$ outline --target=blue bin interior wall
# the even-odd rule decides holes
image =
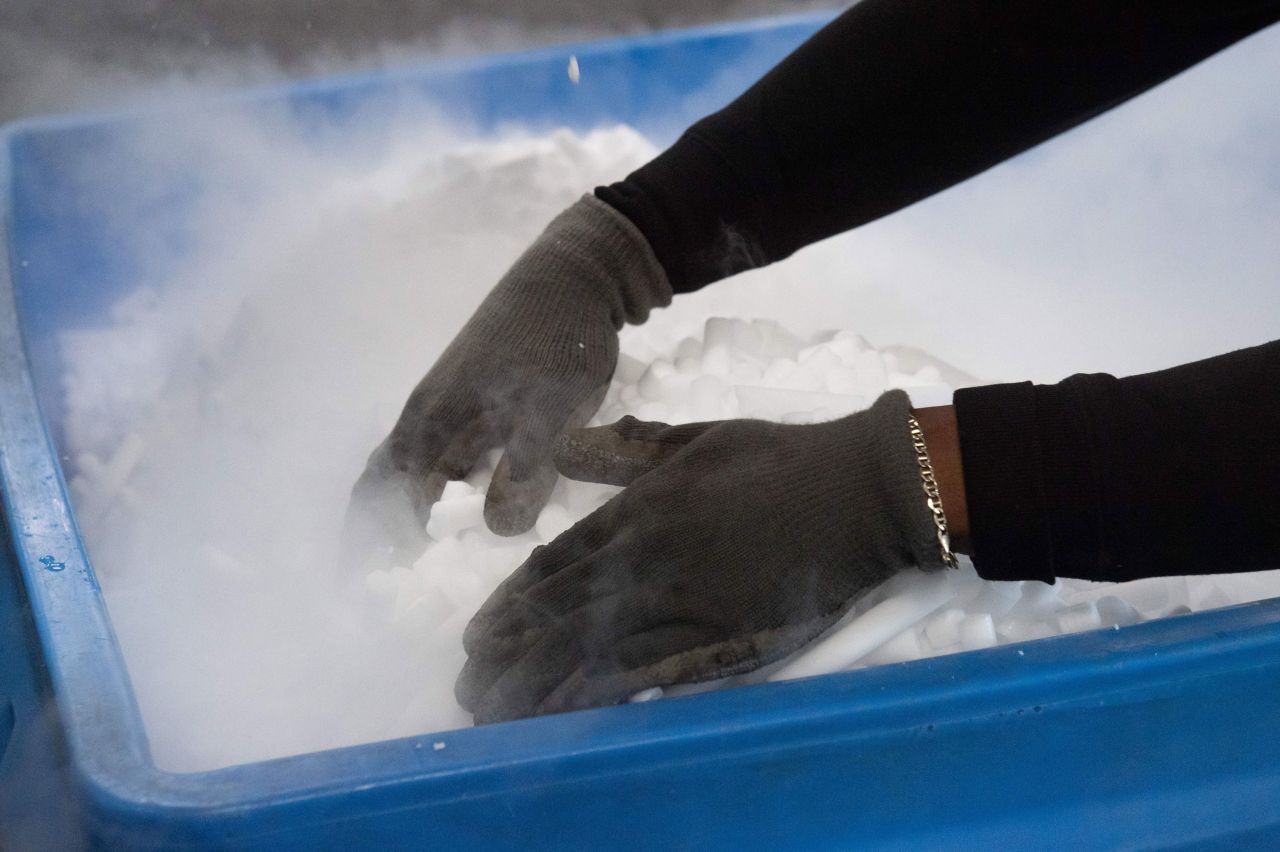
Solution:
[[[123,187],[134,186],[146,163],[129,161],[129,134],[150,116],[39,121],[8,130],[0,173],[6,241],[0,248],[0,289],[17,297],[24,339],[7,304],[0,306],[0,452],[9,546],[0,559],[0,735],[11,732],[0,765],[0,822],[21,811],[32,824],[66,827],[48,845],[64,849],[88,836],[100,848],[492,848],[699,848],[703,847],[1090,848],[1275,841],[1280,793],[1280,603],[1274,601],[1171,620],[841,675],[373,744],[190,775],[158,773],[147,760],[144,738],[89,565],[81,552],[48,441],[35,415],[36,396],[55,435],[61,419],[58,333],[100,323],[106,310],[135,280],[129,253],[103,225],[104,211],[82,206],[81,175],[114,170]],[[282,88],[209,109],[285,109],[323,135],[407,90],[426,93],[481,132],[516,121],[540,129],[626,120],[663,139],[724,101],[818,26],[818,18],[572,47]],[[199,174],[153,194],[140,223],[182,251],[182,207],[201,192]],[[570,52],[582,61],[583,84],[572,88],[563,69]],[[66,560],[65,571],[42,571],[43,554]],[[27,770],[20,793],[10,786],[18,768]],[[20,371],[23,345],[30,360],[30,379]]]

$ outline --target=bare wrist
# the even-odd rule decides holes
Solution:
[[[956,416],[952,405],[916,409],[914,413],[921,429],[933,468],[953,549],[958,553],[970,554],[969,522]]]

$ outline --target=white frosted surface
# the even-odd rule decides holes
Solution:
[[[63,339],[75,505],[126,658],[157,762],[166,769],[192,770],[466,725],[470,720],[452,699],[463,625],[488,592],[528,554],[611,496],[609,487],[562,483],[534,531],[511,540],[489,535],[479,514],[489,466],[449,490],[427,526],[437,541],[415,565],[354,577],[332,558],[347,490],[413,386],[501,273],[553,215],[590,187],[614,180],[653,156],[653,146],[627,129],[466,144],[422,130],[361,158],[325,158],[241,128],[219,128],[218,141],[238,152],[234,166],[264,189],[245,201],[232,191],[208,204],[206,237],[178,263],[155,264],[142,286],[103,322]],[[1254,40],[1092,128],[890,219],[689,297],[623,334],[623,357],[598,422],[628,414],[673,422],[743,415],[802,423],[865,408],[885,387],[906,386],[917,405],[946,403],[953,387],[972,378],[906,344],[917,344],[986,379],[1055,379],[1079,369],[1144,370],[1262,340],[1280,309],[1274,275],[1280,202],[1246,188],[1258,173],[1254,159],[1223,155],[1239,139],[1280,138],[1269,84],[1278,56]],[[732,683],[885,663],[1136,621],[1275,595],[1280,589],[1275,574],[1097,584],[981,584],[967,567],[942,578],[905,573],[861,601],[828,636],[790,661]],[[1232,271],[1240,299],[1224,299],[1209,270],[1214,257]],[[1203,222],[1235,222],[1228,250],[1197,230]],[[183,169],[209,150],[167,139]],[[1128,169],[1134,157],[1165,159],[1167,170]],[[1195,177],[1193,199],[1171,191],[1188,171]],[[1163,332],[1134,345],[1134,325]]]

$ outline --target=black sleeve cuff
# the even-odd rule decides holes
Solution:
[[[954,399],[964,473],[974,563],[979,575],[988,580],[1012,580],[1037,579],[1052,583],[1054,577],[1039,460],[1039,441],[1034,429],[1035,413],[1033,385],[1029,382],[957,390]]]
[[[983,578],[998,580],[1071,578],[1120,582],[1146,577],[1280,569],[1280,539],[1275,534],[1280,466],[1280,340],[1164,370],[1120,379],[1104,374],[1076,375],[1054,385],[998,385],[958,391],[954,396],[975,564]]]
[[[1096,378],[1080,376],[1057,385],[1035,386],[1028,382],[963,389],[954,394],[975,567],[982,578],[992,580],[1039,580],[1051,584],[1057,576],[1092,576],[1102,571],[1099,532],[1098,475],[1089,419],[1075,388],[1080,382]]]
[[[645,236],[664,269],[674,293],[691,292],[713,282],[773,261],[762,246],[763,200],[748,170],[733,165],[709,134],[696,124],[667,150],[622,181],[595,189],[595,196],[628,217]]]

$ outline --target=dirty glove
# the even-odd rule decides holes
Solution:
[[[573,429],[561,436],[556,445],[554,457],[555,465],[559,472],[570,479],[611,485],[626,486],[640,476],[659,467],[682,449],[709,429],[727,421],[709,421],[672,425],[654,421],[641,421],[629,414],[614,423],[599,427]]]
[[[672,293],[665,274],[644,237],[625,216],[589,194],[560,214],[505,275],[410,396],[391,434],[372,454],[352,493],[345,534],[350,558],[390,549],[396,557],[414,559],[426,545],[424,525],[447,480],[465,476],[486,449],[505,444],[506,448],[486,496],[485,521],[494,532],[511,536],[531,528],[557,480],[551,457],[555,439],[564,428],[583,425],[600,405],[619,356],[617,332],[625,322],[642,323],[652,308],[669,304]]]
[[[595,472],[608,472],[605,429],[621,436],[612,446],[630,451],[623,463],[631,466],[647,431],[651,456],[667,458],[659,467],[639,476],[624,492],[531,556],[486,602],[464,632],[468,660],[456,684],[456,698],[482,723],[615,703],[649,687],[714,679],[745,672],[786,656],[831,626],[863,594],[909,565],[935,570],[943,565],[909,432],[910,401],[903,391],[890,391],[867,410],[836,421],[811,425],[786,425],[742,419],[679,427],[632,422],[572,433],[565,443],[596,446]]]

